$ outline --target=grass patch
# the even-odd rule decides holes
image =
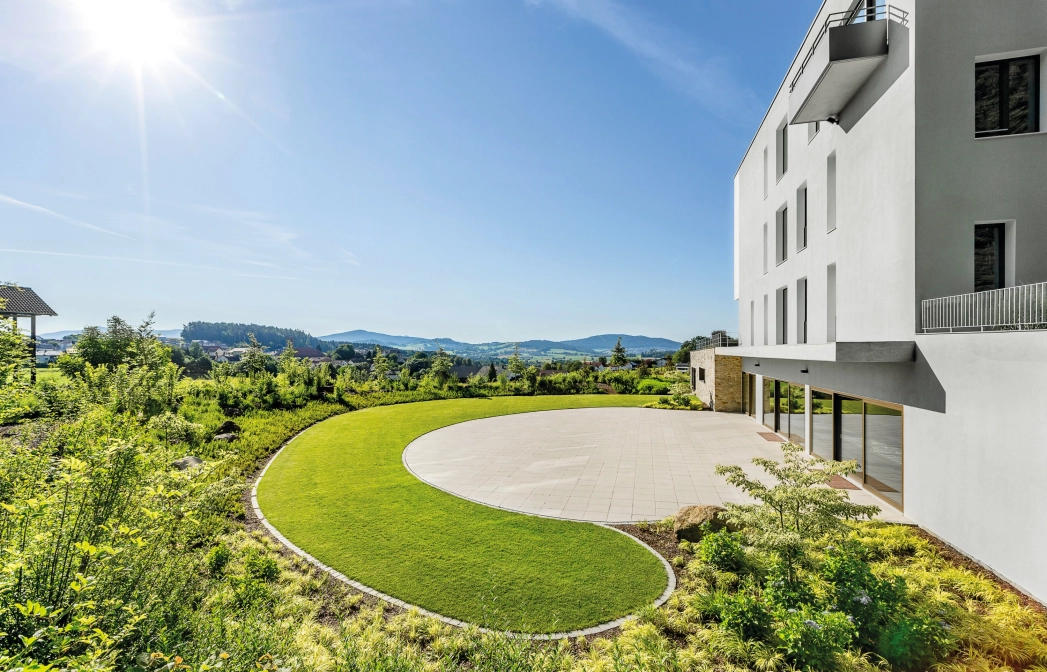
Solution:
[[[333,418],[307,430],[276,458],[258,488],[258,501],[268,520],[295,544],[347,576],[383,592],[444,615],[496,629],[540,633],[564,631],[596,625],[632,612],[657,599],[668,581],[659,559],[622,534],[596,525],[534,517],[491,508],[463,500],[418,481],[402,466],[401,453],[412,440],[430,431],[469,420],[524,412],[586,407],[639,406],[652,400],[641,396],[578,396],[451,400],[367,409]]]
[[[48,381],[59,382],[67,380],[61,370],[56,367],[50,367],[46,368],[38,368],[36,371],[37,381],[39,382]]]

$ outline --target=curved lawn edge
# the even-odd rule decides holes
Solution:
[[[378,590],[326,564],[286,537],[264,513],[259,502],[259,488],[270,469],[285,452],[290,447],[304,435],[332,420],[345,422],[347,413],[320,422],[304,429],[284,443],[267,461],[253,484],[251,491],[251,506],[258,519],[274,538],[289,550],[329,575],[362,592],[399,607],[412,610],[455,626],[473,626],[484,632],[498,632],[517,637],[548,640],[591,635],[615,628],[634,617],[635,612],[653,602],[647,601],[603,609],[605,616],[628,609],[628,613],[612,620],[568,631],[546,632],[540,630],[529,632],[505,628],[488,628],[474,622],[453,618]],[[403,451],[417,438],[436,430],[475,420],[518,414],[592,407],[609,407],[628,408],[634,405],[573,404],[569,403],[565,406],[549,408],[508,408],[494,414],[466,418],[428,429],[408,439],[399,452],[400,462],[397,466],[403,475],[417,485],[465,503],[511,516],[547,520],[569,525],[589,525],[618,533],[642,547],[657,559],[665,574],[665,588],[652,604],[657,607],[665,603],[676,588],[675,573],[666,559],[644,542],[625,532],[609,525],[591,522],[571,521],[493,507],[449,493],[418,478],[403,462]],[[442,406],[447,402],[419,402],[419,405],[438,404]],[[416,404],[404,404],[401,409]],[[376,408],[369,411],[389,410]],[[266,488],[274,486],[270,481]]]

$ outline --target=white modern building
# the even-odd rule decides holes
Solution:
[[[889,5],[869,0],[825,0],[735,176],[735,296],[739,305],[739,345],[722,353],[741,357],[744,411],[825,459],[856,459],[861,469],[854,480],[904,515],[1044,603],[1047,599],[1047,179],[1047,0],[905,0]]]

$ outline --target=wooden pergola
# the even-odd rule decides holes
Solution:
[[[13,285],[0,285],[0,317],[14,319],[17,327],[17,319],[21,317],[29,317],[31,321],[31,353],[33,364],[31,371],[32,382],[36,382],[36,316],[54,316],[58,315],[30,288]]]

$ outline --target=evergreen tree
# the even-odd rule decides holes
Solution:
[[[384,382],[386,378],[386,374],[391,368],[390,360],[382,351],[380,346],[375,345],[372,370],[372,377],[379,382]]]
[[[612,367],[619,367],[623,366],[627,363],[626,350],[621,343],[621,339],[619,336],[617,343],[613,348],[610,363]]]
[[[492,361],[490,361],[487,374],[487,379],[489,383],[494,383],[497,379],[497,372],[495,363]]]
[[[508,367],[511,372],[517,376],[522,376],[527,368],[519,354],[519,346],[517,342],[515,346],[513,355],[509,357]]]

